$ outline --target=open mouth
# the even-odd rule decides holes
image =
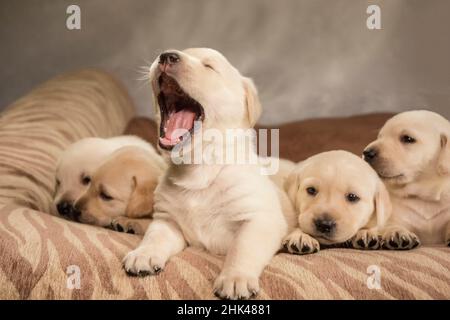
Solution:
[[[204,109],[199,103],[182,90],[176,80],[164,73],[162,73],[157,80],[160,88],[160,92],[157,96],[161,114],[161,120],[159,142],[160,147],[167,150],[171,150],[178,144],[189,139],[195,133],[195,122],[204,120]]]

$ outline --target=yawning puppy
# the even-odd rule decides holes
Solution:
[[[162,270],[170,257],[180,252],[188,245],[204,248],[215,254],[226,255],[224,266],[214,285],[214,291],[219,297],[232,299],[249,298],[259,291],[259,277],[263,269],[279,248],[283,237],[287,231],[275,185],[268,177],[261,174],[260,166],[252,164],[221,163],[217,154],[208,158],[208,163],[172,163],[155,192],[154,217],[139,247],[124,258],[124,267],[128,273],[139,275],[154,274]],[[240,143],[223,145],[217,140],[211,139],[212,133],[225,137],[227,129],[248,129],[254,125],[261,112],[256,90],[251,80],[242,76],[220,53],[214,50],[197,48],[180,51],[171,50],[160,55],[150,68],[150,78],[155,98],[156,116],[160,125],[159,146],[174,158],[174,154],[196,154],[205,155],[209,150],[236,151],[238,156],[246,157]],[[249,155],[256,155],[252,148]]]
[[[150,144],[135,136],[120,136],[107,139],[99,138],[87,138],[79,140],[68,147],[61,155],[58,161],[56,171],[56,182],[54,198],[54,214],[59,214],[66,218],[77,221],[79,220],[80,212],[74,209],[74,203],[87,189],[91,181],[92,174],[103,161],[115,151],[125,146],[137,146],[146,150],[152,154],[155,161],[164,162],[161,158]]]
[[[364,152],[364,159],[370,163],[384,181],[390,193],[393,204],[393,214],[383,235],[384,247],[388,249],[410,249],[416,247],[419,243],[428,244],[450,243],[450,122],[438,114],[428,111],[410,111],[395,116],[388,121],[381,130],[376,141],[368,145]]]
[[[108,157],[93,174],[88,189],[75,203],[75,208],[79,213],[79,221],[86,223],[107,227],[112,226],[115,230],[138,234],[144,234],[150,220],[153,210],[153,194],[159,179],[166,168],[166,164],[159,157],[155,159],[154,154],[142,148],[133,146],[128,146],[119,149]]]
[[[286,180],[285,187],[298,215],[298,228],[288,235],[284,241],[284,246],[290,253],[305,254],[317,252],[321,244],[327,245],[344,243],[350,239],[354,248],[367,249],[379,249],[378,231],[385,223],[390,213],[391,208],[388,193],[384,185],[375,172],[370,166],[357,156],[345,151],[330,151],[313,156],[298,164]]]

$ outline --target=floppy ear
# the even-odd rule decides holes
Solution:
[[[450,143],[446,134],[441,134],[440,140],[440,144],[441,148],[438,160],[438,173],[441,175],[446,175],[450,173]]]
[[[153,203],[154,191],[156,187],[156,182],[147,180],[138,181],[134,175],[132,181],[133,186],[133,190],[128,203],[125,213],[126,216],[130,218],[138,218],[151,216],[153,212]]]
[[[293,170],[286,179],[284,183],[284,189],[286,192],[291,202],[296,210],[298,209],[297,202],[297,195],[299,190],[300,184],[299,174],[298,170]]]
[[[262,108],[259,100],[258,93],[253,81],[249,78],[243,77],[243,82],[245,93],[245,98],[248,116],[249,126],[254,127],[260,116],[262,111]]]
[[[375,197],[375,204],[376,224],[378,229],[383,228],[390,216],[392,211],[392,205],[390,199],[389,193],[383,182],[379,180],[377,185],[377,189]]]

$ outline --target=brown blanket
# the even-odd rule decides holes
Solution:
[[[340,149],[346,150],[356,154],[361,155],[364,148],[367,144],[375,139],[379,130],[383,125],[393,114],[383,113],[378,114],[361,115],[345,118],[335,118],[313,119],[284,124],[272,127],[264,126],[259,126],[256,128],[279,129],[280,139],[280,157],[292,160],[296,162],[321,152]],[[125,133],[139,136],[155,145],[157,141],[157,131],[155,122],[149,118],[138,117],[133,119],[128,123]]]
[[[196,248],[189,248],[169,260],[163,273],[153,277],[128,277],[123,270],[121,261],[126,253],[136,247],[141,240],[138,236],[68,221],[47,214],[54,189],[54,171],[58,156],[70,143],[87,136],[108,137],[121,134],[133,111],[129,98],[113,79],[99,71],[83,71],[57,78],[44,84],[17,102],[0,115],[0,299],[214,299],[212,285],[222,266],[225,258],[211,255]],[[422,247],[406,252],[329,249],[307,256],[296,256],[283,253],[276,255],[261,275],[259,299],[450,299],[450,258],[448,247],[435,247]],[[316,152],[341,148],[360,154],[364,146],[375,137],[377,130],[389,115],[370,115],[343,119],[310,120],[280,126],[281,156],[298,161]],[[147,119],[136,118],[128,126],[127,133],[133,133],[155,142],[156,127]],[[381,278],[380,289],[371,289],[368,285],[373,279],[369,271],[374,267],[379,269]]]

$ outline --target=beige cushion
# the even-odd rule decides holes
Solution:
[[[77,299],[213,299],[212,284],[223,263],[223,258],[211,255],[197,249],[190,248],[172,258],[160,275],[141,278],[127,276],[121,267],[121,260],[126,253],[137,245],[140,239],[136,236],[66,221],[43,213],[18,207],[8,206],[0,210],[0,299],[34,299],[54,298]],[[373,251],[359,251],[348,249],[328,249],[312,255],[302,256],[278,254],[262,274],[260,299],[431,299],[448,299],[450,290],[450,256],[446,247],[418,249],[404,252]],[[371,265],[379,266],[381,273],[381,290],[369,289],[367,285],[367,268]],[[71,280],[67,273],[72,265],[78,266],[80,271],[80,289],[69,289],[66,282]]]
[[[122,268],[121,261],[124,255],[139,243],[140,237],[72,222],[47,214],[53,192],[55,161],[63,149],[70,143],[87,136],[99,136],[106,137],[120,134],[133,113],[133,108],[125,91],[106,74],[95,71],[83,71],[52,79],[12,105],[0,118],[0,299],[169,299],[212,299],[212,283],[220,270],[224,259],[191,247],[171,259],[162,273],[153,277],[139,278],[127,276]],[[328,249],[312,255],[304,256],[278,254],[262,274],[260,299],[427,299],[450,298],[450,257],[448,248],[442,247],[420,248],[408,252],[362,251],[347,249]],[[311,130],[311,121],[296,123],[287,136],[295,142],[299,151],[291,152],[293,158],[313,152],[323,151],[332,146],[339,146],[353,137],[357,142],[351,146],[356,151],[368,141],[358,140],[361,129],[370,128],[371,136],[387,117],[367,116],[367,118],[324,120],[322,128],[318,119]],[[376,265],[381,272],[381,289],[368,289],[367,267]],[[68,287],[67,282],[72,283],[74,266],[80,271],[80,289]],[[345,133],[333,135],[338,122],[345,128]],[[326,137],[322,146],[315,143],[314,136]],[[281,142],[288,153],[293,143]],[[363,125],[366,120],[371,125]]]

